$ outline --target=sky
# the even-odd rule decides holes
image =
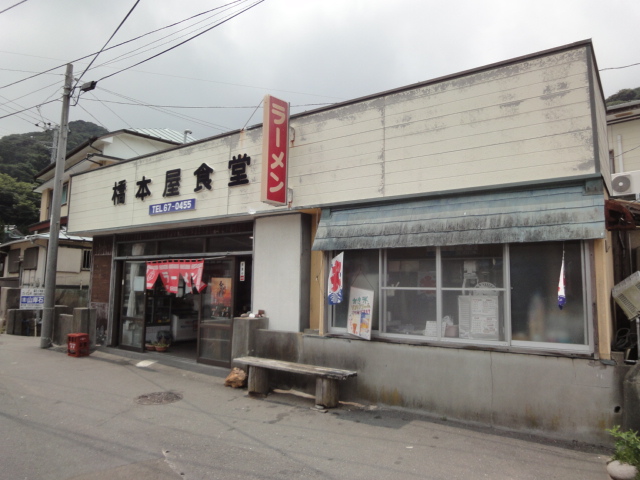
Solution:
[[[266,93],[290,102],[292,114],[376,93],[592,38],[604,95],[609,96],[624,88],[640,88],[640,64],[640,41],[640,3],[636,0],[456,0],[441,2],[427,0],[209,0],[83,0],[0,0],[0,118],[0,136],[37,131],[60,122],[65,65],[71,62],[78,85],[97,80],[96,89],[81,94],[75,89],[69,119],[90,121],[113,131],[125,128],[166,128],[182,132],[189,129],[195,138],[202,139],[262,122],[261,101]],[[110,48],[145,34],[143,38]]]

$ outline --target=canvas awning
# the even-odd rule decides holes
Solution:
[[[586,193],[584,184],[537,189],[483,193],[452,197],[443,197],[349,208],[323,210],[312,250],[326,251],[371,248],[385,248],[474,244],[490,244],[591,239],[604,238],[606,232],[604,208],[604,197],[602,193]]]

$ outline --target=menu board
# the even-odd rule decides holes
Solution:
[[[458,296],[460,334],[460,338],[499,340],[499,304],[497,295],[466,295],[468,296]]]

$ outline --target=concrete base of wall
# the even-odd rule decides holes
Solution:
[[[356,370],[359,376],[340,384],[340,399],[362,401],[419,411],[442,418],[448,418],[545,435],[566,440],[575,440],[595,444],[611,444],[611,437],[605,430],[622,422],[622,380],[629,368],[610,366],[592,360],[435,347],[430,347],[304,335],[298,361],[304,363]]]
[[[30,310],[8,309],[6,315],[6,333],[11,335],[30,336],[36,336],[40,335],[40,326],[38,319],[42,319],[42,315],[41,311],[35,310]]]
[[[260,318],[254,318],[242,317],[233,319],[233,330],[232,343],[231,358],[237,358],[243,356],[256,356],[256,340],[257,330],[268,329],[268,318],[264,317]]]
[[[59,345],[66,345],[67,341],[67,335],[71,333],[85,333],[89,334],[90,344],[91,348],[95,347],[96,331],[96,310],[85,308],[76,308],[72,310],[68,307],[60,307],[56,306],[54,313],[53,343]]]

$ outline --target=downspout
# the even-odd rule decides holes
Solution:
[[[624,164],[622,148],[622,139],[621,135],[617,135],[617,146],[618,150],[617,161],[618,172],[622,173],[622,172],[626,171],[624,169]]]

